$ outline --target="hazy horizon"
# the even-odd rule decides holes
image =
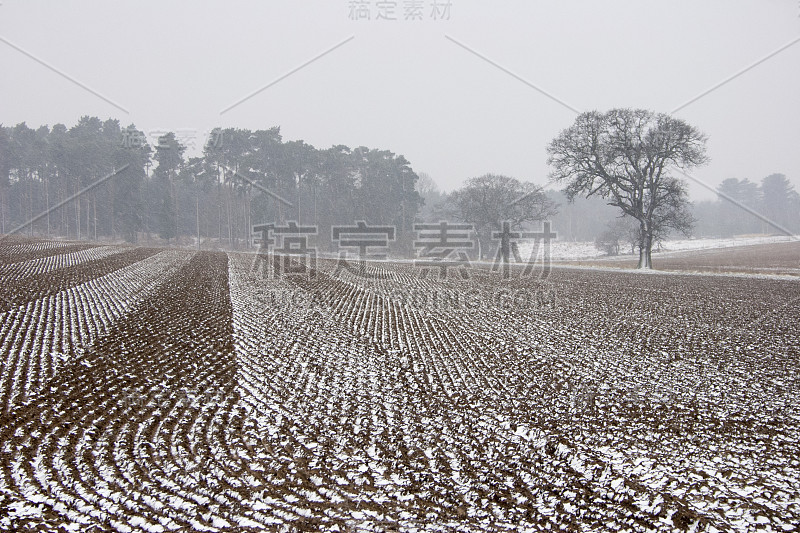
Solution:
[[[385,149],[407,157],[415,171],[428,173],[443,190],[451,190],[470,177],[496,172],[547,186],[546,144],[573,121],[578,110],[638,107],[674,113],[708,135],[709,164],[692,173],[712,188],[728,177],[758,181],[771,173],[783,173],[800,189],[800,128],[796,127],[800,112],[800,8],[795,1],[678,3],[634,2],[593,3],[513,2],[499,7],[463,0],[439,1],[437,17],[429,0],[419,13],[406,12],[408,2],[394,1],[396,21],[379,18],[378,2],[360,2],[370,9],[370,20],[354,20],[357,1],[210,4],[199,10],[187,2],[110,4],[80,1],[56,4],[11,0],[0,3],[0,54],[4,67],[0,122],[8,127],[24,121],[31,127],[61,123],[73,126],[83,114],[118,119],[123,126],[133,123],[151,137],[172,130],[189,146],[188,155],[199,155],[205,136],[214,126],[264,129],[279,125],[285,140],[301,139],[321,149],[337,144]],[[714,198],[712,193],[692,181],[688,184],[693,201]]]

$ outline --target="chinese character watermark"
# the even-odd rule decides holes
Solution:
[[[122,130],[121,147],[128,149],[139,149],[144,147],[148,144],[147,139],[144,133],[131,126]]]
[[[349,3],[349,18],[352,20],[371,20],[371,2],[368,0],[351,0]]]
[[[206,131],[190,128],[179,128],[174,130],[158,129],[152,129],[146,132],[140,131],[133,127],[129,127],[122,130],[121,147],[129,149],[139,149],[149,145],[157,149],[170,149],[167,133],[173,132],[176,142],[190,150],[194,150],[199,147],[199,142],[201,138],[205,140],[203,147],[210,149],[219,149],[223,147],[223,132],[219,127]]]
[[[405,20],[423,20],[423,13],[424,5],[422,0],[412,0],[404,2],[404,16]]]
[[[223,131],[219,128],[215,128],[211,130],[206,138],[206,141],[205,145],[207,149],[214,150],[220,149],[224,146],[223,137]]]
[[[454,224],[446,221],[442,221],[437,224],[415,224],[413,229],[419,233],[413,247],[421,249],[418,254],[419,258],[414,261],[415,266],[422,268],[421,277],[425,277],[430,270],[434,268],[439,271],[439,276],[442,280],[447,277],[449,268],[458,268],[462,278],[467,279],[470,261],[466,251],[475,247],[471,235],[475,227],[471,224]]]
[[[358,221],[355,226],[332,226],[332,240],[336,242],[340,248],[356,249],[358,261],[356,268],[348,262],[348,250],[340,250],[334,276],[339,275],[344,270],[358,275],[362,277],[372,277],[368,273],[366,267],[366,259],[383,260],[387,258],[389,242],[395,240],[396,230],[394,226],[367,225],[365,221]],[[379,248],[383,253],[368,253],[370,248]]]
[[[557,237],[557,233],[551,231],[551,223],[547,221],[543,223],[543,230],[538,232],[525,232],[511,231],[511,225],[510,221],[503,221],[501,231],[492,233],[492,239],[500,242],[492,266],[494,272],[501,270],[504,279],[510,278],[510,270],[512,257],[516,263],[524,265],[521,273],[521,277],[532,276],[539,254],[540,243],[542,248],[542,267],[541,278],[546,279],[550,273],[551,253],[551,241]],[[526,240],[534,240],[528,259],[523,260],[518,243]]]
[[[449,0],[445,1],[441,1],[433,0],[431,3],[431,12],[430,17],[434,20],[450,20],[450,13],[452,2]]]
[[[348,0],[348,18],[353,21],[363,21],[367,20],[382,21],[422,21],[426,19],[434,21],[449,21],[451,17],[452,0]]]
[[[253,271],[261,269],[266,278],[267,272],[271,272],[273,279],[286,275],[306,275],[310,278],[316,277],[317,267],[317,252],[315,247],[309,246],[308,237],[317,234],[317,226],[300,226],[294,221],[289,221],[285,227],[274,224],[261,224],[253,226],[253,232],[256,236],[259,247],[253,265]],[[270,255],[272,259],[271,270],[269,259]]]

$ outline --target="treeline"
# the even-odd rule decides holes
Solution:
[[[414,221],[471,220],[469,215],[445,208],[451,195],[440,192],[431,178],[423,173],[420,179],[405,158],[389,151],[339,145],[320,150],[302,141],[284,141],[278,127],[255,131],[233,128],[213,130],[200,157],[189,157],[174,133],[166,133],[151,145],[134,124],[123,129],[118,120],[85,116],[70,128],[60,124],[33,129],[23,123],[10,127],[0,126],[0,234],[12,232],[55,237],[192,245],[199,243],[206,248],[243,248],[253,244],[251,227],[268,222],[283,225],[291,221],[319,229],[314,242],[321,251],[333,250],[331,231],[334,226],[352,225],[361,219],[369,224],[396,227],[395,253],[413,255]],[[800,197],[784,174],[772,174],[758,183],[730,178],[720,185],[718,199],[694,203],[694,237],[726,237],[745,234],[800,233]],[[546,191],[550,204],[560,206],[547,212],[560,241],[595,241],[608,250],[626,250],[632,229],[602,198],[577,198],[570,204],[563,192]],[[498,220],[509,217],[496,209],[491,211]]]
[[[146,169],[151,158],[147,146],[134,150],[123,149],[120,142],[122,134],[118,121],[85,117],[72,129],[60,124],[31,129],[24,123],[11,127],[0,127],[0,233],[19,231],[31,234],[68,236],[80,239],[125,236],[133,238],[145,218],[143,208],[146,204]],[[118,170],[118,174],[95,187],[90,187],[105,176]],[[35,220],[41,212],[46,215]],[[60,203],[64,206],[54,210]]]
[[[718,195],[716,199],[692,203],[692,213],[694,220],[691,236],[697,238],[725,238],[754,234],[784,235],[800,233],[800,197],[784,174],[770,174],[759,183],[733,178],[724,180],[717,189]],[[627,217],[622,218],[600,198],[576,198],[574,204],[562,203],[562,209],[553,219],[553,226],[561,229],[560,238],[568,240],[585,241],[594,240],[597,247],[610,255],[621,253],[633,253],[637,239],[636,223]],[[685,236],[674,232],[656,236],[657,245],[668,238],[685,238]],[[562,194],[550,191],[549,195],[556,197]]]
[[[691,236],[697,238],[725,238],[742,235],[759,234],[800,234],[800,197],[787,177],[782,174],[771,174],[758,183],[745,179],[725,179],[717,189],[719,194],[716,199],[696,202],[691,205],[694,222]],[[559,212],[552,217],[553,228],[559,230],[559,240],[574,241],[595,241],[598,247],[612,253],[631,252],[632,245],[636,240],[634,221],[619,216],[618,210],[607,205],[606,201],[600,198],[576,198],[571,204],[561,191],[547,191],[548,196],[560,206]],[[678,232],[658,236],[659,241],[674,238],[687,238]]]
[[[785,175],[776,173],[763,178],[759,184],[746,179],[729,178],[723,181],[717,189],[719,194],[716,200],[698,202],[694,203],[695,229],[695,236],[724,237],[748,234],[771,234],[800,233],[800,196]]]
[[[163,239],[168,243],[194,244],[199,241],[205,247],[243,248],[250,242],[252,225],[266,223],[285,224],[289,221],[318,226],[317,246],[324,250],[331,249],[331,226],[350,225],[359,220],[398,228],[394,247],[411,250],[413,223],[423,202],[416,189],[417,176],[406,159],[389,151],[339,145],[320,150],[302,141],[283,141],[279,128],[253,131],[233,128],[213,130],[200,157],[190,157],[172,132],[160,137],[153,147],[134,125],[122,129],[118,120],[84,117],[72,128],[60,124],[32,129],[24,123],[11,127],[0,127],[0,233],[17,232],[82,239],[145,240]]]

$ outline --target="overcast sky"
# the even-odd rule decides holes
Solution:
[[[668,113],[733,76],[741,74],[674,113],[707,134],[710,163],[694,175],[712,188],[728,176],[758,181],[775,171],[786,174],[800,190],[800,6],[796,0],[710,1],[505,1],[449,0],[434,19],[433,0],[382,2],[396,7],[380,14],[380,1],[296,0],[247,2],[63,1],[1,0],[0,5],[0,124],[11,125],[24,121],[31,127],[61,123],[71,126],[83,115],[118,118],[123,126],[133,123],[150,135],[172,130],[198,153],[209,130],[215,126],[257,129],[280,126],[285,140],[301,139],[322,149],[335,144],[387,149],[407,157],[417,172],[428,172],[443,189],[454,189],[465,179],[491,172],[547,185],[546,144],[576,118],[575,110],[640,107]],[[709,192],[693,182],[690,188],[694,199],[711,197]],[[354,3],[371,18],[355,21]],[[411,9],[416,2],[423,7],[418,15]]]

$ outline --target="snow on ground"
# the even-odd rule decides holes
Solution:
[[[714,249],[740,246],[786,242],[797,240],[797,237],[783,236],[740,236],[742,237],[689,239],[665,241],[661,247],[664,252]]]
[[[369,263],[364,269],[340,269],[339,261],[320,259],[311,273],[278,276],[273,262],[258,262],[249,254],[174,251],[157,254],[100,276],[101,261],[81,263],[89,273],[54,295],[36,293],[28,275],[14,282],[8,297],[15,298],[0,333],[7,336],[5,394],[11,399],[0,424],[0,530],[89,531],[520,531],[796,531],[800,509],[798,317],[800,313],[800,284],[755,277],[645,277],[609,268],[557,267],[546,279],[503,277],[483,264],[464,277],[424,275],[410,262]],[[38,360],[65,334],[71,343],[87,347],[73,363],[44,371]],[[542,290],[557,296],[542,303],[501,300],[496,297]],[[465,306],[446,295],[472,295]]]
[[[661,245],[660,249],[654,250],[655,254],[661,253],[716,249],[739,246],[795,241],[798,237],[780,236],[741,236],[743,237],[680,239],[664,241]],[[575,242],[561,241],[557,239],[551,243],[551,259],[557,261],[587,259],[605,256],[604,252],[596,248],[593,242]],[[520,252],[523,258],[530,257],[534,245],[530,243],[520,244]],[[622,247],[622,257],[631,254],[626,254],[626,248]],[[541,243],[538,253],[541,254]]]

